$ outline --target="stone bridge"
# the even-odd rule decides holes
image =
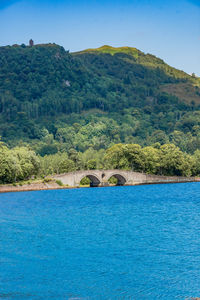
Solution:
[[[85,177],[89,178],[91,182],[90,185],[91,187],[104,186],[109,186],[109,180],[113,175],[117,180],[117,185],[131,185],[144,184],[159,183],[182,182],[191,182],[200,181],[200,178],[190,177],[163,176],[151,175],[137,172],[121,170],[85,170],[81,171],[77,171],[53,176],[54,180],[60,180],[64,184],[72,187],[76,187],[80,185],[80,181]]]

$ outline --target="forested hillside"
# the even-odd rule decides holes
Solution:
[[[200,148],[200,96],[199,79],[169,66],[160,59],[150,54],[145,54],[137,49],[128,47],[116,48],[105,46],[98,49],[90,49],[77,53],[70,53],[60,46],[52,44],[30,46],[20,45],[0,47],[0,137],[10,146],[21,146],[29,144],[36,153],[42,156],[59,152],[67,152],[71,149],[83,152],[89,148],[97,151],[108,148],[117,143],[136,143],[142,146],[152,145],[157,142],[161,144],[172,143],[179,147],[183,151],[193,154],[195,150]]]

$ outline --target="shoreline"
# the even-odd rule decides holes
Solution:
[[[68,186],[60,186],[56,183],[55,182],[51,182],[49,183],[35,183],[25,184],[21,186],[20,185],[14,186],[10,184],[0,186],[0,195],[1,193],[18,192],[37,191],[48,190],[55,190],[72,189],[87,188],[91,188],[88,186],[77,186],[72,187]],[[162,182],[157,182],[141,183],[137,183],[129,185],[123,185],[126,186],[130,186],[147,185],[151,185],[156,184],[154,185],[163,184],[168,184],[185,183],[189,183],[200,182],[197,180],[193,180],[195,181],[187,181],[189,182],[184,181],[180,181]],[[101,187],[112,187],[117,185],[109,185],[107,186],[98,186]]]
[[[68,189],[77,188],[75,187],[60,186],[54,182],[49,182],[51,183],[35,183],[25,184],[20,186],[20,185],[13,186],[12,184],[2,185],[0,187],[0,195],[1,193],[16,192],[35,191],[49,190],[64,189]]]

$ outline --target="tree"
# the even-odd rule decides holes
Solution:
[[[32,151],[25,147],[18,147],[10,150],[6,146],[2,146],[1,148],[0,146],[0,182],[5,183],[9,183],[14,182],[18,180],[22,180],[27,179],[32,175],[36,175],[38,173],[40,165],[39,160],[35,153],[35,152]]]
[[[67,158],[63,157],[63,156],[62,154],[60,161],[58,165],[59,167],[59,173],[65,173],[73,171],[77,170],[76,169],[74,161],[71,160]]]
[[[87,164],[87,169],[92,170],[92,169],[96,169],[97,167],[97,163],[95,159],[92,159],[88,161]]]
[[[136,144],[116,144],[110,148],[106,151],[105,160],[107,166],[111,168],[133,170],[141,170],[142,168],[142,159],[141,146]]]
[[[196,175],[200,176],[200,150],[196,150],[193,156],[194,162],[194,175]]]
[[[21,167],[17,158],[15,157],[17,156],[13,156],[11,152],[6,146],[0,148],[0,182],[3,183],[9,183],[14,182],[19,178],[17,177],[21,177],[22,173]]]
[[[39,170],[40,164],[39,158],[36,156],[35,152],[25,147],[17,147],[12,150],[10,150],[12,156],[17,158],[15,159],[19,162],[22,172],[20,176],[18,174],[18,179],[28,179],[30,176],[35,175],[37,174]]]
[[[142,149],[140,145],[136,144],[125,144],[123,147],[124,154],[128,162],[129,166],[132,170],[139,171],[143,169],[143,164]]]
[[[106,150],[105,158],[104,156],[105,164],[106,168],[120,169],[129,169],[129,163],[126,157],[125,156],[124,151],[123,144],[117,144]]]
[[[82,162],[80,156],[80,155],[75,149],[71,148],[68,153],[69,159],[73,161],[75,163],[76,169],[80,170],[82,167]]]
[[[149,174],[156,174],[158,171],[160,166],[159,161],[159,150],[153,147],[149,146],[142,149],[143,171]]]
[[[160,147],[160,173],[163,175],[167,175],[174,176],[172,175],[181,176],[190,176],[191,174],[191,166],[188,162],[189,160],[189,156],[187,156],[182,152],[181,152],[179,148],[172,144],[166,144]]]

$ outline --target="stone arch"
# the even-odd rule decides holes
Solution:
[[[111,175],[108,180],[112,177],[115,177],[117,180],[117,184],[118,186],[125,185],[127,181],[125,177],[123,175],[116,173],[115,173]]]
[[[90,187],[95,187],[99,186],[101,182],[100,182],[99,178],[95,175],[91,174],[87,174],[83,175],[80,179],[79,183],[80,185],[81,180],[86,177],[88,177],[90,180]]]

